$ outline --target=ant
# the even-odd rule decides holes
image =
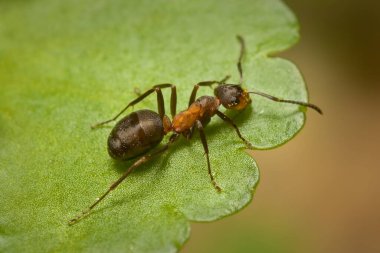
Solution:
[[[226,83],[230,76],[226,76],[225,78],[219,81],[203,81],[196,84],[193,89],[190,97],[187,109],[177,114],[176,109],[177,99],[176,86],[169,83],[155,85],[132,101],[114,117],[109,120],[93,125],[92,129],[97,128],[115,120],[130,107],[135,105],[154,92],[157,94],[158,113],[146,109],[133,112],[120,120],[112,130],[108,138],[108,152],[111,157],[117,160],[128,160],[139,157],[120,178],[111,184],[109,188],[104,194],[97,198],[95,202],[80,214],[69,221],[70,225],[74,224],[85,216],[127,177],[133,170],[155,157],[167,151],[172,144],[182,135],[190,140],[195,129],[198,129],[200,137],[205,153],[209,175],[214,188],[221,193],[221,188],[217,183],[212,172],[209,157],[209,151],[204,128],[208,124],[212,117],[216,115],[235,129],[237,135],[246,145],[248,149],[253,149],[253,145],[243,137],[233,120],[217,109],[222,105],[227,109],[236,110],[244,110],[251,102],[249,94],[259,95],[276,102],[289,103],[309,107],[322,114],[321,109],[316,105],[304,102],[278,98],[258,91],[247,91],[241,87],[243,80],[242,59],[245,53],[245,43],[243,38],[238,35],[237,39],[240,45],[240,53],[237,64],[240,80],[238,84],[230,84]],[[171,96],[170,107],[172,122],[165,113],[163,94],[161,90],[167,88],[171,88]],[[210,87],[215,84],[218,84],[214,90],[214,96],[202,96],[196,99],[197,92],[200,87],[206,86]],[[172,133],[167,143],[150,153],[145,154],[158,145],[167,133]]]

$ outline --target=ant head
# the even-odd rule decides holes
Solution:
[[[214,93],[215,95],[220,101],[223,106],[228,109],[239,110],[246,108],[251,101],[249,94],[247,91],[242,89],[239,85],[224,84],[218,86],[214,89]]]

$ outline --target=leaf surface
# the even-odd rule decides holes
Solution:
[[[212,167],[217,181],[224,191],[218,194],[210,183],[204,152],[197,133],[191,142],[182,139],[172,147],[170,151],[140,167],[86,218],[74,226],[68,226],[66,222],[90,204],[115,181],[132,162],[116,163],[107,154],[106,141],[112,126],[92,131],[90,125],[112,117],[136,96],[134,89],[146,90],[155,84],[170,82],[177,85],[179,110],[185,109],[194,83],[206,80],[219,80],[230,73],[233,83],[238,81],[236,66],[239,48],[235,35],[240,34],[246,39],[247,53],[243,62],[245,86],[248,90],[253,88],[281,97],[306,101],[307,93],[303,79],[296,67],[288,61],[278,58],[268,58],[269,54],[287,49],[298,40],[298,21],[282,2],[276,0],[228,1],[160,1],[73,1],[43,0],[39,1],[0,1],[0,154],[0,252],[176,252],[189,237],[190,229],[189,221],[212,221],[238,211],[250,202],[259,178],[258,167],[232,129],[215,117],[206,129]],[[243,135],[259,149],[273,148],[291,139],[304,125],[305,116],[298,106],[280,104],[254,96],[252,107],[241,113],[229,114],[237,123]],[[156,110],[156,100],[154,95],[135,106],[135,110],[145,108]],[[210,88],[201,88],[198,95],[213,94]],[[165,99],[169,102],[169,91],[164,91]]]

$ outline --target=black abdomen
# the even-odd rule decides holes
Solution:
[[[162,141],[164,134],[163,121],[157,113],[150,110],[140,110],[130,114],[119,121],[112,130],[108,139],[108,152],[111,157],[118,160],[126,160],[141,155],[157,145]]]

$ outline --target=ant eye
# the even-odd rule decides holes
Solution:
[[[237,98],[235,98],[235,101],[233,103],[236,105],[240,103],[240,100]]]

